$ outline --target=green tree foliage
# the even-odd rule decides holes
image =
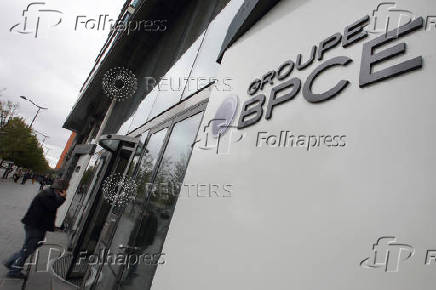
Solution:
[[[14,117],[7,122],[0,130],[0,155],[3,159],[13,161],[18,166],[31,169],[35,172],[44,173],[49,171],[49,165],[43,154],[43,148],[39,143],[36,136],[33,134],[32,129],[28,127],[22,118]]]

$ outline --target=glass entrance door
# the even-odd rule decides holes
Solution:
[[[99,289],[110,289],[116,284],[122,272],[123,267],[131,261],[131,250],[126,246],[129,242],[130,237],[135,235],[139,228],[146,199],[146,192],[149,187],[151,180],[153,169],[156,164],[161,151],[168,131],[168,127],[164,128],[158,128],[156,132],[152,131],[147,139],[145,149],[140,159],[134,158],[134,162],[130,165],[130,176],[134,178],[137,186],[137,190],[135,195],[122,210],[118,219],[117,228],[109,245],[102,244],[100,249],[108,249],[105,255],[104,262],[94,268],[97,274],[95,279],[98,283],[93,285]],[[113,218],[117,218],[115,213]]]
[[[162,157],[155,178],[154,176],[153,185],[149,192],[148,201],[145,208],[139,231],[134,238],[130,240],[129,247],[135,250],[136,255],[140,257],[139,262],[130,267],[126,267],[120,282],[120,289],[130,290],[137,289],[150,289],[152,284],[153,277],[157,267],[165,262],[166,257],[162,250],[165,239],[168,231],[190,156],[192,148],[202,117],[202,113],[198,113],[174,124],[168,143]]]
[[[162,129],[162,124],[153,130],[157,133],[151,133],[146,146],[148,152],[143,155],[134,176],[138,186],[136,197],[125,208],[121,217],[109,248],[113,256],[105,260],[95,280],[92,289],[149,289],[157,266],[163,262],[165,258],[161,252],[174,210],[180,188],[190,156],[192,148],[201,120],[205,104],[180,114],[170,120],[167,127]],[[121,257],[117,260],[111,258]]]
[[[109,148],[111,155],[110,162],[104,169],[105,172],[101,174],[100,180],[95,189],[95,193],[92,200],[90,200],[78,228],[80,229],[73,238],[72,245],[72,254],[73,258],[67,274],[67,278],[80,278],[85,274],[82,267],[78,267],[77,262],[81,252],[86,254],[84,255],[92,254],[100,238],[100,234],[106,221],[106,217],[110,209],[110,204],[103,198],[103,194],[101,186],[101,181],[113,174],[118,174],[122,175],[126,173],[127,167],[135,152],[138,141],[137,139],[123,136],[108,135],[101,138],[103,146]]]

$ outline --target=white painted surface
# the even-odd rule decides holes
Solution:
[[[264,290],[269,289],[330,289],[334,290],[365,289],[434,289],[436,264],[425,265],[426,251],[436,249],[436,178],[435,127],[436,121],[436,31],[420,31],[400,39],[407,44],[407,54],[389,62],[396,63],[422,54],[424,62],[424,68],[362,89],[358,85],[362,45],[365,40],[345,49],[338,47],[326,53],[325,60],[343,54],[355,61],[346,67],[338,67],[322,75],[315,84],[314,91],[326,90],[342,78],[352,82],[340,96],[321,104],[309,104],[299,92],[295,99],[275,108],[271,121],[262,120],[254,126],[241,130],[245,138],[231,146],[230,155],[216,155],[213,150],[194,150],[184,184],[232,184],[232,196],[227,198],[187,197],[186,189],[181,193],[164,248],[167,263],[156,270],[154,290],[181,289],[211,290],[234,289]],[[343,1],[339,0],[287,1],[283,0],[235,44],[224,57],[219,78],[232,77],[233,92],[213,92],[202,126],[214,116],[216,110],[228,93],[237,93],[243,103],[248,98],[246,92],[250,82],[299,53],[307,55],[311,47],[375,9],[379,1]],[[304,148],[272,148],[255,146],[257,133],[263,131],[279,134],[280,130],[288,130],[296,134],[316,135],[331,134],[347,135],[347,144],[343,149],[321,148],[307,152]],[[412,258],[402,262],[398,273],[387,273],[380,269],[365,269],[359,266],[360,262],[371,255],[372,246],[378,238],[386,235],[397,236],[398,242],[412,245],[416,252]],[[436,15],[436,2],[428,0],[398,1],[399,8],[412,10],[416,15]],[[305,71],[291,73],[304,80],[321,63],[317,61]],[[263,90],[269,95],[271,86]]]
[[[87,154],[79,157],[79,159],[77,163],[76,168],[80,166],[79,172],[74,171],[70,180],[66,195],[66,200],[62,206],[58,208],[55,224],[58,228],[61,226],[66,216],[68,210],[72,202],[74,195],[76,192],[85,171],[88,165],[92,155]]]

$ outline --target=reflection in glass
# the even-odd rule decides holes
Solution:
[[[169,227],[170,221],[174,211],[181,184],[183,180],[194,140],[200,124],[202,113],[199,113],[193,116],[175,124],[170,136],[167,147],[164,152],[162,161],[159,166],[157,176],[152,187],[149,191],[150,196],[141,220],[138,224],[137,235],[130,237],[129,242],[135,255],[145,257],[141,262],[125,269],[122,277],[121,288],[126,290],[141,289],[150,289],[153,276],[158,265],[163,264],[165,260],[165,253],[161,253],[162,249]]]
[[[137,173],[135,178],[137,185],[137,198],[145,199],[146,193],[147,190],[151,181],[151,177],[153,169],[156,164],[158,157],[160,151],[167,133],[168,129],[166,128],[158,132],[153,134],[150,138],[146,147],[149,152],[144,153],[139,165]]]
[[[151,136],[146,147],[148,152],[143,154],[141,159],[141,155],[135,156],[129,168],[128,173],[130,177],[134,177],[137,185],[137,189],[136,193],[122,209],[115,232],[112,239],[109,249],[104,260],[104,265],[102,265],[101,279],[97,286],[97,289],[111,289],[122,274],[124,268],[128,265],[128,261],[124,262],[116,259],[118,254],[124,257],[132,254],[132,249],[128,247],[120,247],[130,245],[131,238],[136,236],[144,218],[143,214],[146,198],[146,190],[151,181],[152,171],[156,163],[168,129],[164,128]],[[148,130],[139,138],[142,142],[148,134]],[[134,176],[134,170],[139,162],[138,173]]]
[[[154,105],[153,104],[152,112],[149,116],[148,120],[158,115],[162,112],[180,101],[184,89],[188,78],[197,55],[204,36],[203,32],[192,45],[176,63],[161,80],[157,86],[159,94]]]
[[[140,1],[141,0],[133,0],[131,3],[132,6],[136,8]]]
[[[99,154],[94,154],[91,158],[87,168],[84,173],[80,181],[79,185],[71,203],[70,207],[64,220],[64,224],[66,227],[71,229],[79,212],[84,205],[83,201],[85,198],[88,191],[95,181],[94,178],[97,172],[97,169],[99,165]]]
[[[155,102],[158,95],[159,91],[157,87],[155,87],[144,99],[140,104],[137,109],[134,115],[134,117],[132,123],[131,123],[129,132],[130,132],[142,126],[146,121],[151,111],[152,107]]]
[[[102,139],[101,141],[100,139],[99,145],[103,147],[106,151],[107,150],[111,152],[115,152],[118,148],[120,143],[120,140],[118,139]]]
[[[128,120],[124,122],[120,128],[117,133],[117,135],[126,135],[130,130],[133,119],[133,116],[128,119]]]
[[[140,141],[138,145],[134,156],[129,166],[128,173],[127,171],[127,176],[132,177],[133,177],[135,171],[139,164],[139,162],[145,150],[144,151],[145,148],[144,143],[148,134],[149,130],[148,130],[142,134],[143,135],[137,137]]]
[[[230,25],[234,17],[244,1],[242,0],[232,0],[227,5],[216,17],[209,25],[199,52],[184,92],[182,99],[184,99],[192,94],[208,85],[217,76],[219,65],[216,61],[218,57],[221,47]],[[217,80],[216,84],[211,87],[217,90],[230,90],[231,80],[223,76],[223,79]]]

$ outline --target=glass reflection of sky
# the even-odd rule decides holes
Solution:
[[[244,1],[242,0],[232,0],[209,25],[202,45],[190,76],[190,85],[185,87],[186,89],[183,94],[183,99],[191,95],[205,86],[209,82],[205,80],[213,79],[217,76],[219,65],[216,61],[220,52],[222,44],[227,33],[229,27],[234,17]],[[216,87],[218,89],[228,89],[223,83],[224,80],[220,80]]]
[[[216,61],[228,29],[234,17],[244,1],[242,0],[232,0],[227,5],[215,18],[209,25],[206,31],[202,33],[192,45],[172,67],[153,91],[146,96],[139,106],[130,125],[129,133],[134,130],[180,101],[191,95],[204,87],[208,84],[210,79],[216,78],[219,67],[219,65]],[[228,85],[231,84],[231,80],[226,80],[227,85],[223,83],[225,80],[219,80],[215,88],[218,90],[230,89]]]
[[[157,87],[155,87],[145,98],[140,104],[137,109],[134,115],[133,121],[132,121],[129,132],[133,131],[133,130],[138,128],[143,125],[146,121],[149,115],[159,92],[158,91]]]
[[[117,133],[117,135],[126,135],[130,130],[133,119],[133,116],[128,119],[128,120],[124,122],[120,128]]]
[[[160,91],[152,110],[152,112],[149,116],[149,120],[180,101],[184,89],[188,78],[197,55],[205,33],[202,33],[189,49],[184,54],[168,72],[162,79],[159,84],[158,87]]]

